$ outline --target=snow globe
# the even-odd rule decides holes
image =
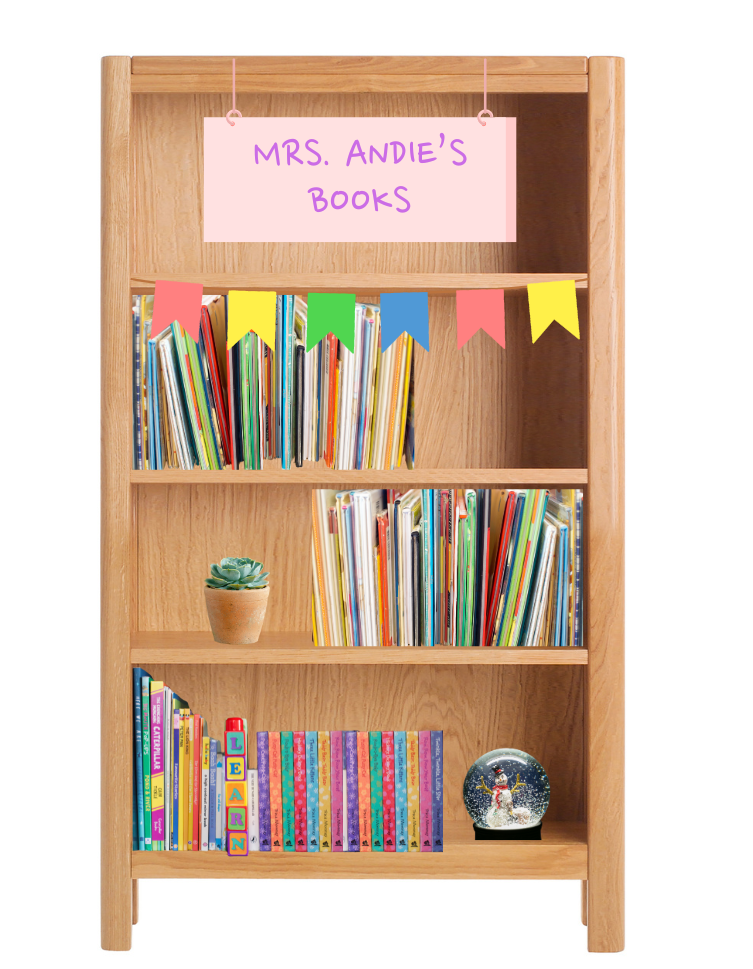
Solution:
[[[473,820],[476,840],[540,840],[542,820],[549,804],[550,792],[549,780],[541,764],[529,754],[520,750],[504,748],[491,751],[477,759],[467,773],[463,788],[464,805]]]

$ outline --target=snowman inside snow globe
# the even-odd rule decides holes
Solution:
[[[550,790],[548,778],[541,764],[527,753],[516,749],[497,749],[481,756],[472,766],[465,779],[463,794],[466,807],[473,820],[476,840],[520,839],[525,840],[540,840],[542,818],[548,806]]]

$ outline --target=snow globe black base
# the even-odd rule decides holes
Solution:
[[[474,823],[473,825],[475,836],[475,840],[541,840],[542,823],[524,828],[493,828],[481,827]]]

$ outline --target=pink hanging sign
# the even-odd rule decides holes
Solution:
[[[488,118],[483,126],[477,118],[237,118],[232,125],[224,118],[204,118],[204,242],[342,242],[353,241],[376,242],[514,242],[516,238],[516,122],[514,118]]]

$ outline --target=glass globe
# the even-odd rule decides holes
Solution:
[[[476,760],[467,773],[463,788],[463,795],[466,808],[477,827],[491,829],[519,829],[536,827],[540,824],[549,804],[550,790],[548,778],[541,764],[529,754],[517,749],[498,749],[486,753]]]

